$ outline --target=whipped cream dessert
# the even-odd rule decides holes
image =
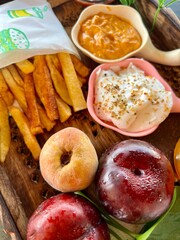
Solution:
[[[126,131],[135,132],[145,130],[160,124],[160,123],[166,119],[170,112],[173,104],[172,96],[170,91],[166,91],[164,87],[161,82],[154,77],[150,76],[146,76],[144,72],[131,63],[127,68],[113,67],[109,70],[102,70],[98,71],[95,86],[95,92],[94,109],[97,115],[100,119],[104,121],[113,123],[117,127]]]

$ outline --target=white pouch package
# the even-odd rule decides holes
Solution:
[[[0,11],[0,68],[7,66],[13,63],[15,63],[36,55],[40,55],[54,53],[62,51],[71,53],[77,56],[79,56],[78,52],[71,40],[64,29],[62,25],[55,15],[49,3],[45,0],[16,0],[2,5],[1,4]]]

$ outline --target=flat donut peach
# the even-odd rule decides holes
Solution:
[[[93,145],[88,137],[85,133],[78,129],[73,127],[67,127],[54,134],[47,140],[42,149],[40,155],[40,169],[43,177],[49,185],[58,190],[62,192],[70,192],[79,191],[88,187],[92,182],[95,176],[98,166],[98,159],[96,151]]]

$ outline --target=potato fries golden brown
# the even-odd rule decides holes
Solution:
[[[34,83],[36,91],[40,99],[44,106],[48,116],[52,121],[55,120],[57,120],[59,117],[55,95],[53,86],[52,82],[48,68],[46,64],[45,57],[41,55],[34,57],[34,63],[35,69],[33,73]]]
[[[54,65],[59,72],[63,71],[62,70],[62,68],[57,54],[49,54],[50,57]]]
[[[33,158],[36,160],[38,160],[40,153],[41,149],[39,144],[35,136],[31,133],[30,126],[30,125],[27,118],[24,114],[19,108],[14,106],[10,106],[9,109],[9,111],[11,115],[15,121],[23,137],[25,143],[28,148],[32,154]]]
[[[14,101],[14,97],[10,91],[9,90],[8,86],[5,81],[5,80],[1,71],[0,72],[0,94],[5,102],[7,106],[8,106],[12,105]]]
[[[82,87],[86,82],[87,84],[87,81],[88,79],[80,76],[80,75],[77,74],[77,76],[79,80],[80,86]]]
[[[62,66],[62,70],[67,87],[73,106],[73,108],[75,112],[78,111],[85,109],[86,109],[86,102],[81,88],[77,76],[74,66],[71,59],[70,54],[63,52],[57,54],[60,60]]]
[[[9,87],[9,88],[13,94],[15,98],[19,104],[20,106],[23,110],[25,113],[27,110],[27,104],[24,92],[24,89],[18,85],[7,68],[2,68],[4,69],[1,69],[3,75],[6,82]]]
[[[24,78],[26,74],[24,73],[17,67],[18,68],[16,68],[18,72],[22,79],[24,79]]]
[[[41,105],[37,104],[39,115],[42,127],[43,128],[44,128],[48,131],[49,131],[56,125],[56,121],[51,121],[47,115],[46,111],[45,110]]]
[[[39,55],[28,59],[8,66],[0,69],[0,161],[4,162],[9,149],[11,137],[10,135],[9,114],[12,116],[23,137],[25,144],[32,154],[33,158],[38,161],[41,149],[35,135],[51,130],[56,124],[58,119],[62,124],[72,116],[73,110],[76,112],[87,108],[86,103],[81,87],[87,82],[87,77],[89,74],[89,69],[76,57],[67,53],[58,53],[56,54]]]
[[[23,87],[24,83],[22,78],[21,77],[14,64],[12,64],[7,67],[11,74],[14,79],[19,86]]]
[[[19,61],[21,62],[16,63],[16,65],[23,73],[28,74],[33,72],[35,68],[33,64],[27,59],[28,60]]]
[[[60,120],[61,122],[65,122],[72,114],[71,109],[69,106],[70,105],[68,105],[57,95],[56,94],[56,98],[59,114]]]
[[[52,61],[52,59],[50,55],[46,55],[46,60],[48,67],[50,71],[51,76],[54,86],[54,87],[56,90],[56,91],[63,100],[68,104],[72,106],[72,102],[69,96],[69,95],[65,81],[62,75],[61,74],[56,68]]]
[[[89,68],[88,68],[82,63],[80,59],[79,59],[74,55],[71,54],[71,58],[74,65],[75,69],[79,75],[85,78],[88,77],[88,76],[90,72]]]
[[[26,74],[25,78],[24,79],[24,90],[26,98],[28,109],[27,116],[30,123],[30,125],[31,131],[34,135],[39,134],[43,132],[43,129],[42,129],[38,111],[36,98],[34,84],[32,74]]]
[[[9,117],[8,110],[6,104],[2,98],[0,96],[0,162],[4,162],[5,160],[10,147],[11,137],[9,121]]]

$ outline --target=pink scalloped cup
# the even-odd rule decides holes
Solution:
[[[87,107],[90,114],[95,121],[101,125],[105,127],[113,130],[127,136],[136,137],[140,137],[148,135],[152,133],[157,129],[159,125],[157,125],[151,128],[136,132],[129,132],[116,127],[113,123],[109,122],[106,122],[102,120],[97,116],[95,111],[94,108],[94,102],[95,82],[97,77],[97,73],[100,69],[103,70],[108,70],[112,67],[118,66],[127,68],[129,64],[132,63],[137,67],[142,70],[144,71],[145,75],[149,75],[154,77],[160,81],[164,86],[166,90],[171,92],[173,101],[173,105],[171,111],[171,112],[175,113],[179,113],[180,111],[180,98],[177,97],[169,85],[160,75],[154,66],[146,60],[138,58],[130,58],[128,59],[114,63],[106,63],[102,64],[95,68],[93,72],[91,74],[89,80],[87,103]]]

